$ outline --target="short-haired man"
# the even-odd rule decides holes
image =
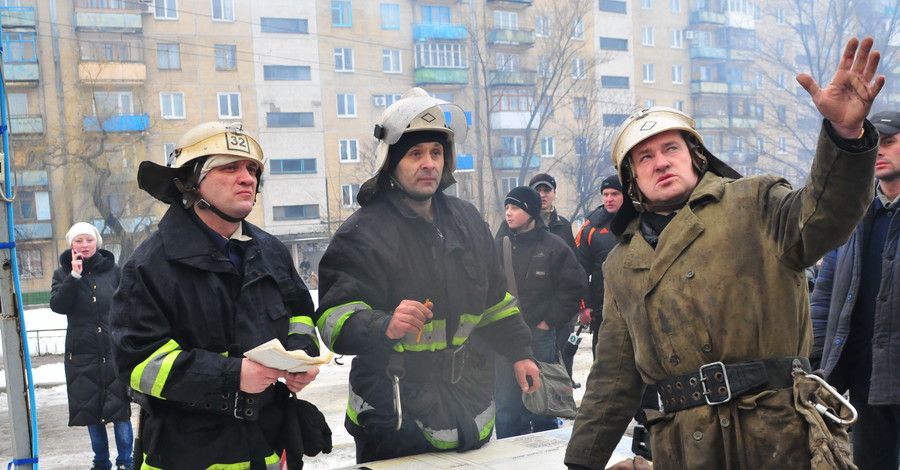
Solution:
[[[844,463],[850,461],[845,435],[831,431],[807,401],[816,397],[807,359],[812,341],[805,268],[846,240],[870,201],[878,135],[865,118],[885,79],[875,76],[880,54],[872,49],[873,39],[849,40],[833,80],[824,90],[807,74],[797,76],[825,120],[807,185],[794,191],[785,180],[772,176],[742,178],[705,147],[692,119],[675,109],[655,107],[638,111],[623,123],[611,154],[627,198],[611,225],[621,240],[604,263],[606,289],[597,352],[564,461],[569,468],[603,469],[632,418],[645,383],[656,383],[665,412],[647,412],[654,460],[673,469],[715,468],[723,470],[769,468],[809,469],[828,458]]]
[[[896,214],[900,198],[900,111],[882,111],[869,118],[880,135],[878,156],[875,163],[875,196],[864,216],[846,244],[824,257],[811,299],[815,350],[820,351],[825,378],[841,392],[849,389],[850,400],[860,414],[852,434],[854,463],[862,470],[897,468],[900,455],[900,296],[900,218]]]
[[[472,205],[442,192],[454,182],[455,141],[464,141],[467,130],[466,117],[459,107],[430,96],[417,87],[386,109],[375,129],[377,174],[361,186],[357,199],[361,206],[336,232],[319,265],[320,281],[317,325],[326,344],[336,353],[355,355],[350,374],[350,393],[345,426],[356,441],[357,459],[360,463],[434,451],[465,450],[481,447],[489,440],[494,426],[493,365],[485,343],[513,363],[516,379],[523,392],[530,393],[539,387],[538,369],[532,358],[530,330],[521,317],[515,297],[510,296],[488,226]]]
[[[277,337],[290,350],[302,349],[311,356],[318,356],[318,344],[311,318],[314,308],[309,292],[296,271],[287,248],[274,237],[244,220],[254,206],[265,159],[260,145],[237,125],[210,121],[192,128],[176,143],[174,167],[163,167],[148,161],[141,164],[137,178],[141,188],[170,206],[155,232],[137,248],[125,266],[111,309],[113,357],[120,378],[133,388],[142,407],[139,437],[145,469],[190,470],[211,468],[246,469],[276,469],[284,446],[282,429],[295,400],[289,392],[298,392],[315,378],[319,370],[293,374],[267,367],[242,356],[246,351]]]

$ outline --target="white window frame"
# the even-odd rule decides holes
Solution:
[[[355,163],[359,162],[359,143],[358,139],[339,139],[339,159],[340,163]]]
[[[500,10],[495,10],[493,16],[494,28],[508,30],[518,30],[518,15],[516,12]]]
[[[172,21],[178,19],[178,0],[155,0],[154,7],[154,18],[158,20]],[[167,13],[171,12],[172,16],[160,16],[159,12]]]
[[[674,100],[673,103],[673,108],[679,111],[684,111],[684,100]]]
[[[780,7],[776,7],[775,12],[775,23],[778,25],[785,25],[784,9]]]
[[[644,63],[642,66],[642,71],[643,73],[642,78],[644,83],[655,83],[655,65],[652,63]]]
[[[670,0],[670,11],[673,13],[680,13],[681,11],[681,0]]]
[[[765,138],[760,136],[759,136],[757,137],[756,138],[756,150],[758,154],[765,154],[766,150],[765,142]]]
[[[783,136],[778,138],[778,148],[777,152],[780,154],[784,154],[787,153],[787,149],[788,145],[787,144],[788,140],[787,137]]]
[[[495,55],[496,70],[504,72],[519,72],[519,62],[520,56],[517,54],[512,54],[501,52],[497,52]]]
[[[641,26],[642,40],[642,46],[653,47],[654,45],[654,30],[653,26]]]
[[[210,15],[213,21],[220,22],[235,22],[234,4],[234,0],[211,0],[211,11]],[[217,5],[219,9],[221,17],[216,16]]]
[[[357,196],[360,188],[360,183],[349,183],[347,184],[341,184],[341,201],[342,207],[347,208],[355,208],[359,207],[356,196]]]
[[[240,119],[242,116],[241,92],[217,92],[217,107],[219,119]],[[227,109],[223,109],[222,104],[222,98],[227,96]],[[233,99],[235,97],[237,98],[236,105]],[[237,110],[232,109],[236,106]]]
[[[97,95],[106,95],[111,98],[115,97],[116,103],[112,115],[134,115],[134,109],[133,107],[134,101],[132,92],[95,92],[94,95],[93,107],[95,116],[97,116],[97,112],[96,101]],[[109,116],[99,116],[104,118]]]
[[[585,36],[584,20],[580,18],[574,20],[574,22],[571,35],[571,39],[578,40],[584,40]]]
[[[164,154],[163,160],[165,164],[165,166],[169,167],[174,165],[174,158],[170,158],[171,154],[175,150],[176,146],[176,142],[164,142],[163,146]]]
[[[342,118],[353,118],[357,117],[357,108],[356,95],[352,93],[338,93],[336,97],[337,110],[337,117]]]
[[[550,33],[550,25],[548,16],[537,15],[534,19],[535,19],[535,37],[549,37]]]
[[[648,10],[653,8],[653,4],[652,0],[641,0],[640,5],[641,5],[641,9],[646,9]]]
[[[506,194],[514,188],[520,186],[518,177],[503,177],[501,180],[501,185],[503,189],[503,194]]]
[[[541,137],[541,157],[546,158],[550,158],[555,157],[555,138],[551,136],[547,137]]]
[[[683,29],[672,29],[670,38],[671,40],[671,48],[678,49],[683,49]]]
[[[160,114],[162,119],[169,120],[178,120],[186,118],[186,113],[184,96],[184,92],[160,92]],[[181,111],[180,115],[176,112],[176,108],[180,104]],[[166,112],[168,107],[169,113]]]
[[[353,48],[343,47],[336,47],[334,50],[334,68],[335,72],[344,73],[351,73],[355,71],[354,52]],[[341,60],[341,67],[338,66],[338,60],[339,56]],[[349,67],[347,67],[348,61],[349,63]]]
[[[384,73],[397,74],[402,73],[402,57],[400,49],[382,49],[382,65]]]
[[[537,58],[537,75],[544,77],[548,77],[552,75],[552,70],[551,61],[549,56],[539,55]]]
[[[683,75],[683,65],[677,64],[672,65],[672,84],[684,84]]]
[[[586,78],[585,59],[576,57],[572,61],[572,78],[578,80]]]

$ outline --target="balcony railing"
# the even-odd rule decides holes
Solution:
[[[496,29],[492,29],[488,31],[487,38],[488,43],[496,45],[502,44],[507,45],[518,45],[533,46],[535,42],[535,30]]]
[[[499,156],[493,157],[493,164],[495,169],[506,170],[516,170],[521,169],[525,158],[521,156],[502,155],[504,156]],[[527,163],[529,169],[539,168],[541,159],[539,155],[532,155]],[[498,152],[501,154],[504,152]]]
[[[11,84],[27,82],[32,82],[37,83],[40,79],[40,69],[37,62],[4,62],[2,66],[5,80]]]
[[[505,71],[493,70],[489,72],[489,86],[532,86],[536,84],[536,77],[537,75],[535,71]]]
[[[487,4],[508,4],[516,6],[527,7],[533,5],[533,0],[487,0]]]
[[[4,30],[12,28],[25,28],[34,29],[36,24],[34,8],[32,7],[0,7],[0,24]]]
[[[704,46],[692,46],[690,49],[690,59],[726,59],[728,56],[727,50],[723,48],[710,47]]]
[[[724,25],[727,21],[726,17],[723,13],[709,12],[711,11],[694,10],[689,13],[689,20],[690,24],[709,24]]]
[[[469,70],[466,68],[417,68],[414,72],[414,77],[416,85],[465,85],[469,83]]]
[[[131,32],[138,32],[142,30],[142,16],[139,10],[117,10],[80,9],[76,8],[75,13],[75,25],[77,30],[100,31]],[[137,6],[137,1],[132,2]]]
[[[756,88],[754,83],[748,82],[737,82],[733,83],[729,83],[728,85],[730,93],[734,94],[751,95],[756,93]]]
[[[43,125],[42,116],[38,115],[23,115],[19,116],[10,116],[10,132],[14,135],[36,135],[43,134],[44,130]]]
[[[78,67],[79,79],[84,82],[97,83],[140,84],[146,80],[146,64],[138,62],[80,62]]]
[[[468,31],[465,26],[456,24],[446,24],[420,23],[413,26],[413,36],[415,41],[434,39],[457,40],[464,40],[468,38]]]
[[[97,116],[86,116],[84,119],[84,126],[87,131],[126,132],[138,132],[147,130],[149,127],[149,114],[123,114],[107,117],[101,122]]]
[[[714,81],[693,81],[691,84],[691,92],[694,93],[723,94],[727,94],[729,90],[727,83]]]

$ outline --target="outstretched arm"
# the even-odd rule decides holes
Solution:
[[[816,107],[823,117],[831,123],[838,135],[846,139],[858,139],[861,135],[864,120],[868,115],[875,98],[885,84],[885,77],[881,75],[876,76],[877,67],[880,60],[880,52],[872,50],[874,40],[870,37],[866,37],[861,42],[856,38],[852,38],[848,41],[835,74],[830,83],[822,89],[809,74],[799,74],[796,79],[810,95]]]

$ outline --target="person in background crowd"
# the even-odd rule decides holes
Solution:
[[[67,316],[64,364],[69,408],[69,426],[87,426],[94,455],[92,470],[103,470],[112,468],[106,424],[112,422],[117,452],[116,470],[132,470],[133,431],[130,419],[131,405],[126,386],[117,379],[111,359],[109,320],[110,302],[121,278],[121,268],[117,265],[113,253],[102,248],[102,236],[93,225],[79,221],[68,230],[66,238],[69,247],[59,257],[60,267],[54,272],[51,289],[50,306],[53,311]]]
[[[814,351],[820,351],[826,379],[841,392],[849,389],[850,401],[858,411],[859,417],[852,429],[853,460],[860,470],[897,468],[900,457],[900,217],[895,216],[900,198],[900,111],[881,111],[869,119],[880,134],[878,154],[874,169],[876,179],[875,197],[847,243],[824,258],[811,300],[814,336]]]

